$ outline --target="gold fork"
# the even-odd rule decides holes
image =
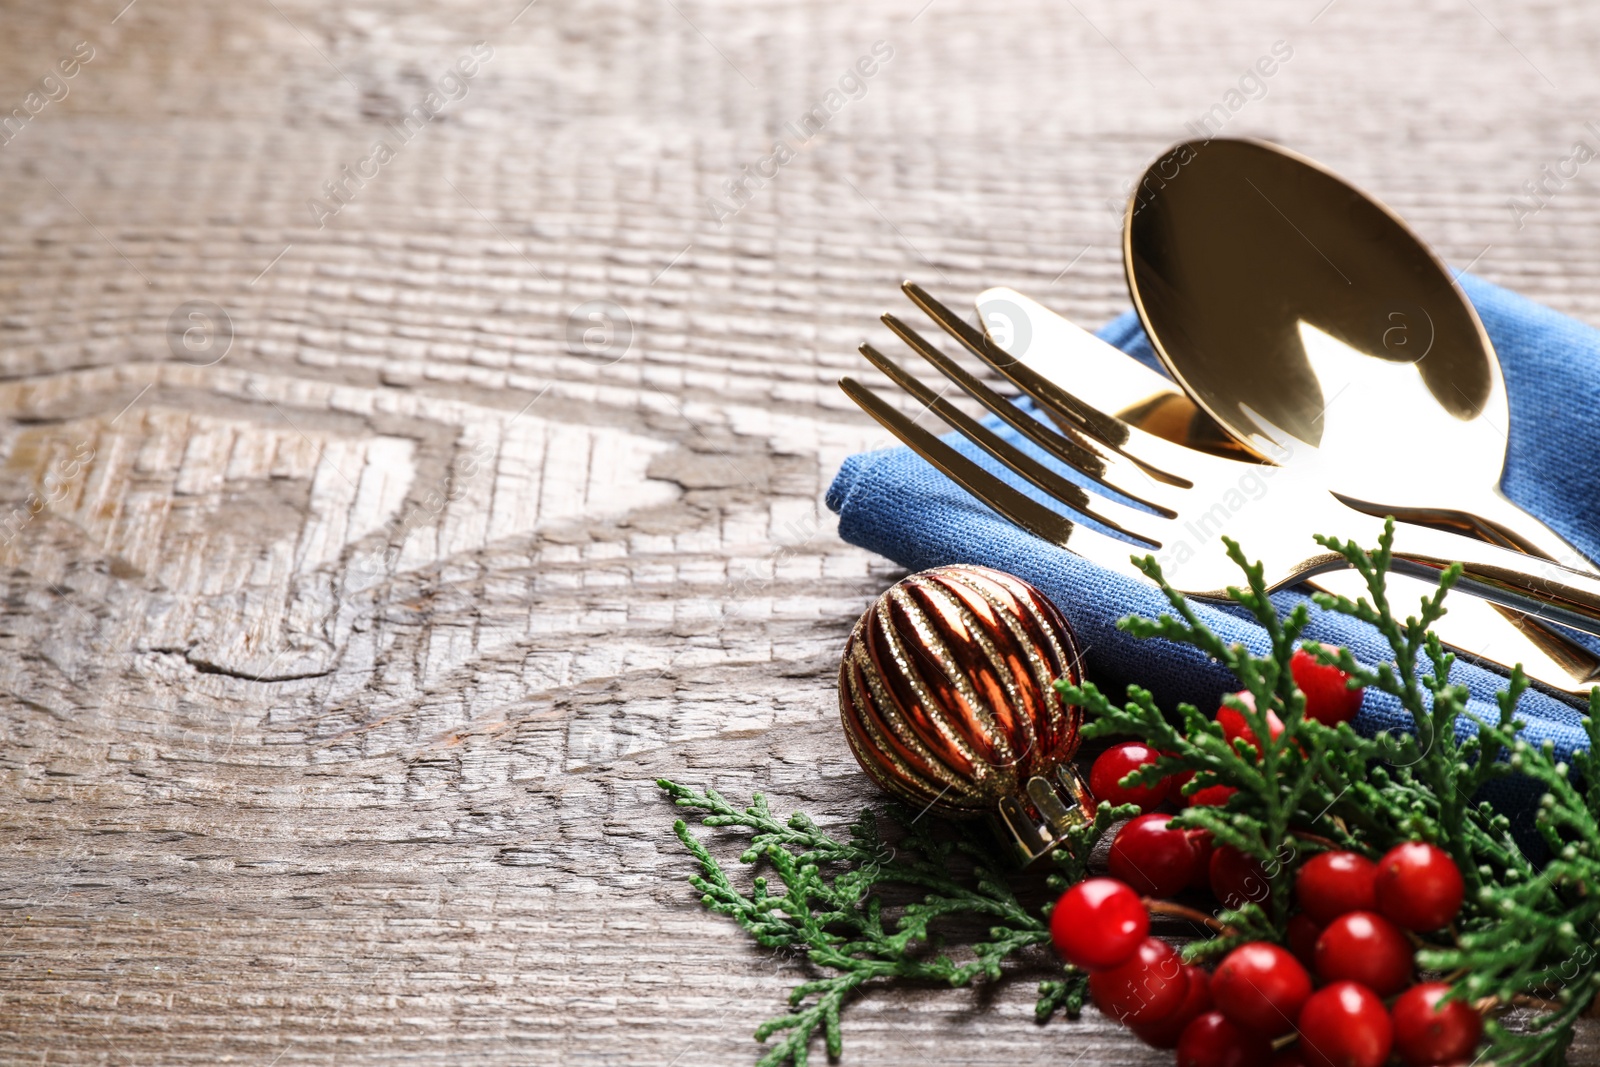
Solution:
[[[1143,580],[1132,558],[1153,553],[1174,588],[1200,598],[1221,599],[1240,576],[1219,538],[1229,533],[1262,563],[1269,590],[1348,565],[1344,557],[1313,542],[1316,532],[1376,545],[1384,521],[1351,509],[1315,483],[1278,470],[1259,495],[1245,479],[1260,479],[1265,468],[1240,473],[1240,464],[1165,441],[1078,399],[1010,356],[942,304],[910,284],[907,293],[953,338],[1033,399],[1058,424],[1053,428],[1007,401],[891,313],[883,322],[909,347],[1034,447],[1030,450],[983,425],[867,343],[860,350],[883,374],[1008,470],[1002,475],[931,432],[851,377],[840,379],[841,389],[896,437],[988,507],[1034,535],[1110,569]],[[1398,522],[1395,532],[1393,570],[1432,581],[1454,560],[1463,565],[1459,589],[1555,623],[1600,635],[1600,578],[1443,531]],[[1099,490],[1094,496],[1065,476],[1063,468],[1076,472]]]

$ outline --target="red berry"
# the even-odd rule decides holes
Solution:
[[[1441,1006],[1439,1002],[1450,989],[1444,982],[1418,984],[1403,993],[1394,1004],[1392,1014],[1395,1049],[1407,1064],[1416,1067],[1467,1061],[1477,1046],[1482,1032],[1482,1018],[1466,1002],[1455,1000]]]
[[[1088,971],[1115,967],[1132,959],[1148,933],[1149,915],[1139,895],[1126,885],[1110,878],[1087,879],[1071,887],[1060,897],[1050,916],[1052,942],[1059,955],[1068,963]]]
[[[1337,851],[1318,854],[1301,867],[1296,876],[1296,897],[1300,908],[1319,923],[1324,924],[1343,914],[1354,911],[1372,911],[1376,909],[1375,884],[1377,869],[1375,864],[1353,852]]]
[[[1188,806],[1223,806],[1231,796],[1238,792],[1238,788],[1217,784],[1198,790],[1188,798]]]
[[[1376,881],[1377,910],[1402,927],[1419,932],[1428,932],[1444,927],[1454,920],[1464,899],[1464,884],[1460,871],[1450,856],[1435,846],[1420,841],[1397,845],[1379,860]]]
[[[1319,979],[1325,983],[1346,980],[1361,983],[1382,998],[1392,996],[1409,986],[1413,976],[1413,949],[1405,934],[1390,921],[1373,912],[1357,911],[1335,918],[1323,931],[1315,945],[1315,970]]]
[[[1228,908],[1236,909],[1251,901],[1262,904],[1268,899],[1271,889],[1265,870],[1258,861],[1232,846],[1220,845],[1215,847],[1208,865],[1208,879],[1212,894]]]
[[[1143,895],[1161,898],[1173,896],[1188,886],[1199,870],[1199,857],[1189,833],[1183,830],[1166,828],[1171,816],[1163,814],[1146,814],[1132,819],[1119,830],[1109,852],[1110,874]]]
[[[1311,980],[1305,968],[1285,949],[1267,942],[1251,942],[1234,949],[1218,967],[1212,979],[1211,992],[1218,1009],[1235,1023],[1268,1037],[1286,1033],[1293,1029],[1296,1017],[1312,990]]]
[[[1169,1049],[1176,1048],[1181,1036],[1190,1021],[1212,1008],[1208,973],[1196,966],[1185,965],[1184,970],[1188,981],[1186,999],[1170,1017],[1151,1023],[1134,1025],[1129,1028],[1141,1040],[1154,1048]]]
[[[1306,716],[1331,727],[1354,718],[1359,710],[1364,692],[1362,688],[1351,689],[1347,686],[1350,676],[1337,668],[1320,664],[1313,655],[1300,649],[1292,655],[1290,667],[1293,679],[1304,695]]]
[[[1193,778],[1196,772],[1192,770],[1175,772],[1165,779],[1169,786],[1169,798],[1178,797],[1183,786],[1187,785]],[[1175,756],[1175,753],[1163,752],[1162,754],[1168,756]]]
[[[1303,1058],[1310,1067],[1380,1067],[1388,1059],[1393,1037],[1391,1021],[1382,1001],[1370,990],[1356,982],[1342,981],[1324,986],[1306,1000],[1298,1018]]]
[[[1317,940],[1321,934],[1323,928],[1306,913],[1297,913],[1289,919],[1287,926],[1287,936],[1288,946],[1293,955],[1309,970],[1315,970],[1315,948]]]
[[[1271,1054],[1270,1044],[1264,1037],[1239,1026],[1217,1011],[1203,1013],[1188,1024],[1179,1039],[1176,1058],[1177,1067],[1261,1067]]]
[[[1139,768],[1156,762],[1161,754],[1142,743],[1129,741],[1115,745],[1100,754],[1093,763],[1090,774],[1090,789],[1095,798],[1115,805],[1134,804],[1147,813],[1166,800],[1171,790],[1170,779],[1165,779],[1153,786],[1125,786],[1120,784],[1122,778]]]
[[[1237,739],[1242,739],[1255,748],[1259,754],[1263,747],[1257,736],[1248,724],[1244,715],[1236,709],[1223,704],[1216,713],[1216,720],[1222,728],[1224,737],[1230,745]],[[1277,714],[1269,709],[1267,713],[1267,722],[1270,740],[1276,739],[1283,732],[1284,726]],[[1254,697],[1247,691],[1232,694],[1247,706],[1254,709]]]
[[[1093,1001],[1102,1013],[1128,1026],[1157,1022],[1175,1013],[1186,1000],[1188,979],[1177,952],[1162,939],[1147,937],[1139,946],[1133,958],[1114,968],[1090,973],[1088,984]]]
[[[1196,862],[1188,888],[1203,890],[1209,889],[1209,864],[1214,851],[1214,839],[1210,831],[1199,829],[1185,830],[1189,836],[1195,855]]]

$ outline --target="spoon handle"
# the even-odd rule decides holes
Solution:
[[[1568,568],[1585,571],[1597,571],[1596,564],[1541,520],[1510,500],[1498,487],[1494,487],[1479,501],[1474,501],[1472,510],[1464,515],[1473,523],[1482,539],[1553,560]]]

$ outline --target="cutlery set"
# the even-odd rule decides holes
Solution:
[[[958,433],[943,438],[852,377],[839,384],[852,399],[910,448],[1003,518],[1102,567],[1144,580],[1131,558],[1153,553],[1173,587],[1198,598],[1222,598],[1239,576],[1220,539],[1227,533],[1263,564],[1271,589],[1306,581],[1353,596],[1365,590],[1340,557],[1313,542],[1318,532],[1373,545],[1387,515],[1395,516],[1394,571],[1431,584],[1451,561],[1464,565],[1459,588],[1481,599],[1457,598],[1437,629],[1466,658],[1501,666],[1517,662],[1546,690],[1576,696],[1600,678],[1600,660],[1567,631],[1600,635],[1600,574],[1589,559],[1499,491],[1510,415],[1498,359],[1478,316],[1448,268],[1388,209],[1305,158],[1262,142],[1222,139],[1178,145],[1149,168],[1125,217],[1124,263],[1135,309],[1170,380],[1013,289],[988,289],[976,301],[983,332],[912,282],[903,287],[911,302],[939,328],[941,342],[981,362],[1026,398],[1016,404],[893,313],[882,320],[907,348],[993,417],[981,422],[870,343],[860,351],[889,380]]]

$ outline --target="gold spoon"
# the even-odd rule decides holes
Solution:
[[[1132,299],[1159,358],[1188,395],[1236,440],[1313,476],[1361,511],[1470,532],[1490,541],[1592,572],[1595,565],[1548,526],[1510,501],[1499,489],[1508,441],[1509,411],[1498,359],[1478,316],[1448,269],[1393,212],[1319,165],[1281,147],[1253,140],[1218,139],[1180,143],[1149,167],[1130,200],[1124,231],[1124,263]]]

